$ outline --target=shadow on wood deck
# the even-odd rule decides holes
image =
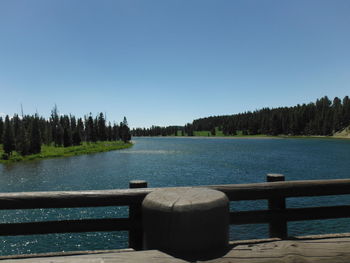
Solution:
[[[230,249],[222,256],[218,258],[212,258],[213,255],[208,255],[213,259],[183,259],[177,258],[157,250],[135,251],[131,249],[102,251],[76,252],[56,253],[33,255],[12,256],[0,257],[1,262],[17,263],[83,263],[172,263],[193,262],[228,263],[283,263],[287,262],[310,263],[346,263],[350,262],[350,233],[340,234],[324,235],[299,237],[287,240],[281,240],[276,238],[230,242]]]

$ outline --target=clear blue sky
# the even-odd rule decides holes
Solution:
[[[213,1],[197,0],[141,0],[109,0],[0,0],[0,113],[12,114],[20,111],[21,102],[26,114],[38,113],[48,117],[55,102],[61,113],[79,116],[89,113],[106,112],[108,120],[120,122],[125,115],[131,127],[158,125],[182,125],[196,118],[214,115],[230,114],[267,107],[290,106],[300,103],[307,103],[327,94],[330,98],[350,95],[350,0],[292,0],[241,0]]]

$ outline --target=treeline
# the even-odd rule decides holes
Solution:
[[[26,155],[40,153],[42,144],[51,145],[58,147],[65,147],[81,145],[84,142],[111,141],[121,140],[127,142],[131,140],[131,136],[126,117],[119,125],[110,123],[106,124],[105,116],[101,113],[94,118],[91,114],[83,118],[77,118],[72,115],[59,115],[56,105],[51,112],[51,117],[46,119],[37,115],[27,115],[20,117],[17,113],[11,118],[7,115],[4,120],[0,116],[0,144],[2,144],[4,153],[2,158],[7,160],[13,151],[15,151],[23,156]]]
[[[131,132],[132,136],[193,136],[194,134],[193,128],[191,124],[188,124],[184,126],[169,126],[163,127],[157,126],[153,126],[149,128],[133,128]]]
[[[315,103],[303,104],[292,107],[266,108],[252,112],[247,112],[233,115],[219,116],[215,116],[194,120],[190,127],[195,131],[215,131],[216,126],[226,135],[236,135],[238,130],[247,135],[256,135],[260,134],[275,135],[331,135],[341,130],[350,125],[350,99],[346,95],[342,100],[336,96],[332,101],[326,96],[320,99],[317,99]]]
[[[268,135],[331,135],[338,131],[342,130],[350,125],[350,99],[346,95],[342,100],[336,96],[332,101],[326,96],[322,98],[317,99],[315,103],[311,103],[299,105],[293,107],[265,108],[251,112],[250,111],[238,114],[221,116],[215,116],[197,119],[183,126],[171,126],[165,127],[153,126],[150,128],[137,128],[132,130],[132,136],[193,136],[195,132],[206,131],[215,136],[218,130],[225,135],[235,135],[239,133],[245,135],[257,135],[261,134]]]
[[[177,136],[178,131],[183,129],[182,128],[181,126],[171,126],[163,127],[157,126],[153,126],[149,128],[133,128],[131,132],[132,136]]]

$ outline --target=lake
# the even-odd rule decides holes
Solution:
[[[129,180],[140,179],[147,180],[150,187],[249,183],[264,182],[267,173],[284,173],[287,180],[350,178],[350,140],[320,139],[243,139],[191,138],[168,138],[133,138],[135,145],[130,149],[58,159],[52,159],[7,165],[0,165],[0,192],[113,189],[128,188]],[[99,233],[69,234],[57,234],[0,238],[0,255],[62,251],[123,248],[127,246],[127,232],[101,232]],[[128,210],[122,207],[109,207],[107,208],[62,209],[47,209],[0,211],[1,222],[21,222],[89,218],[102,218],[127,216]],[[289,223],[289,234],[294,235],[343,232],[350,232],[350,219],[338,219]],[[291,198],[287,200],[287,207],[345,204],[350,201],[349,196],[335,196],[331,197],[305,198]],[[240,239],[263,238],[268,236],[268,225],[231,226],[230,233],[230,240]],[[267,201],[231,202],[231,210],[246,210],[267,207]]]

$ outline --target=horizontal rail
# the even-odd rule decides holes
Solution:
[[[140,204],[145,196],[149,193],[160,188],[142,188],[138,189],[106,190],[82,191],[64,191],[42,192],[27,192],[5,193],[0,193],[0,209],[24,209],[47,208],[62,208],[85,207],[112,206],[127,206],[135,204]],[[291,181],[264,183],[240,184],[199,186],[218,190],[224,192],[228,197],[230,201],[250,200],[267,199],[279,197],[292,197],[313,196],[350,194],[350,179],[334,179],[332,180],[321,180]]]
[[[132,189],[110,190],[79,191],[62,191],[40,192],[24,192],[0,193],[0,209],[24,209],[47,208],[67,208],[88,207],[111,206],[127,206],[141,203],[145,196],[153,190],[150,188],[146,188],[144,189]]]
[[[116,218],[112,219],[95,219],[73,220],[51,221],[38,222],[22,223],[10,223],[0,224],[0,236],[13,235],[32,235],[39,234],[62,233],[85,232],[112,231],[127,231],[136,226],[136,222],[132,222],[127,218]]]
[[[276,219],[280,220],[289,221],[302,221],[307,220],[330,219],[334,219],[339,218],[350,217],[350,206],[333,206],[331,207],[319,207],[297,208],[289,208],[281,210],[258,210],[250,211],[230,212],[230,224],[252,224],[269,223]]]
[[[289,181],[265,183],[242,184],[207,186],[209,187],[224,192],[228,197],[230,201],[252,200],[276,198],[281,197],[298,197],[311,196],[334,195],[350,194],[350,179],[334,179],[330,180],[311,180]]]

